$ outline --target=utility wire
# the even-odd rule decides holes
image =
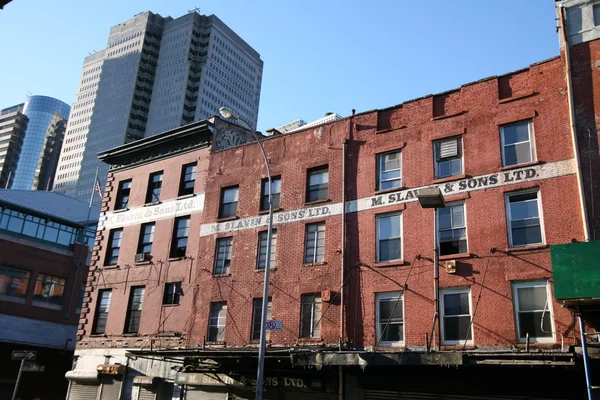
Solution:
[[[474,319],[478,308],[479,303],[481,299],[487,273],[489,265],[493,251],[491,248],[488,255],[488,259],[486,265],[480,286],[480,291],[474,308],[472,318],[471,316],[469,325],[464,341],[462,350],[464,351],[466,347],[468,339],[471,333],[472,328]]]

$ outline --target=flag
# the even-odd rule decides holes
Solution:
[[[94,191],[98,193],[100,200],[102,200],[102,191],[98,177],[96,177],[96,183],[95,181]]]

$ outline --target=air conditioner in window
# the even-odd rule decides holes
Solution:
[[[150,259],[150,253],[139,253],[135,255],[135,263],[147,261]]]
[[[456,272],[456,261],[454,260],[449,260],[450,261],[446,261],[445,265],[446,271],[448,274],[455,274]]]

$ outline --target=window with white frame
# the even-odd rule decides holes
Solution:
[[[463,174],[463,168],[462,143],[461,137],[457,136],[457,137],[446,138],[434,141],[435,171],[435,178],[440,179]]]
[[[532,137],[531,133],[532,129],[530,120],[504,125],[500,127],[501,134],[503,166],[508,166],[521,164],[533,161],[534,159]]]
[[[446,289],[441,291],[441,300],[442,320],[441,331],[443,344],[450,345],[454,345],[469,344],[473,343],[472,319],[471,308],[472,310],[470,288],[462,288],[460,289]]]
[[[543,244],[544,242],[542,224],[540,195],[538,190],[520,192],[506,194],[506,200],[508,227],[508,234],[510,247],[521,247],[530,245]]]
[[[300,337],[307,338],[316,338],[320,337],[321,318],[322,306],[321,298],[320,294],[307,294],[301,296],[301,322]]]
[[[377,216],[377,262],[383,262],[402,259],[402,216],[399,212],[392,214],[386,214]]]
[[[304,263],[307,264],[319,262],[324,262],[325,234],[325,222],[306,224],[305,243]]]
[[[465,206],[464,202],[448,203],[444,208],[437,209],[438,225],[438,239],[440,256],[446,255],[466,253],[467,249],[466,219],[465,212]]]
[[[525,342],[527,334],[531,342],[546,343],[554,342],[554,324],[549,291],[549,286],[547,281],[536,281],[532,282],[522,282],[513,284],[513,297],[515,309],[518,337],[520,342]]]
[[[224,341],[225,337],[225,332],[227,309],[227,302],[213,302],[210,307],[209,328],[208,340],[212,342],[219,341]]]
[[[230,270],[230,266],[232,253],[232,237],[226,237],[217,239],[216,246],[216,253],[214,270],[214,274],[228,274]]]
[[[400,151],[394,151],[392,152],[383,153],[377,155],[377,171],[378,175],[377,184],[377,190],[384,190],[396,188],[402,186],[401,167],[402,156]]]
[[[261,231],[259,233],[257,261],[256,269],[259,270],[264,269],[266,265],[267,243],[268,235],[268,231]],[[270,267],[271,268],[275,268],[276,256],[277,230],[273,228],[271,239]]]
[[[402,293],[398,292],[380,293],[376,294],[376,301],[377,305],[376,314],[377,345],[382,346],[400,346],[404,345],[404,321],[403,314],[404,310],[403,297]]]

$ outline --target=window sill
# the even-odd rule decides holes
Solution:
[[[13,302],[11,303],[25,304],[27,299],[23,298],[6,295],[0,295],[0,301]]]
[[[138,333],[124,333],[120,336],[127,337],[137,337],[141,335]]]
[[[102,270],[109,270],[118,269],[120,268],[118,264],[114,264],[116,265],[104,265],[102,268]]]
[[[218,278],[220,278],[231,277],[231,273],[225,273],[217,274],[213,273],[213,277]]]
[[[259,269],[255,269],[255,273],[264,273],[265,269],[266,268],[263,268]],[[277,267],[269,267],[270,271],[274,271],[277,270]]]
[[[125,208],[124,208],[113,210],[113,213],[120,213],[124,212],[129,211],[129,208],[127,207]]]
[[[464,259],[473,258],[473,255],[470,253],[457,253],[455,254],[454,254],[439,256],[439,260],[442,261],[452,260],[459,259]]]
[[[315,205],[326,203],[328,203],[332,201],[331,199],[320,199],[310,202],[305,202],[304,205],[305,207]]]
[[[464,110],[466,111],[461,111],[453,114],[443,115],[434,117],[433,116],[431,120],[434,121],[441,120],[454,117],[457,116],[463,115],[468,113],[468,111]]]
[[[500,104],[511,102],[517,100],[526,98],[534,95],[537,94],[536,92],[532,91],[529,92],[502,99],[501,99],[497,102]]]
[[[147,261],[137,262],[134,263],[134,265],[139,266],[148,265],[152,264],[152,262],[148,260]]]
[[[298,343],[318,343],[323,342],[323,339],[320,337],[315,337],[309,338],[301,337],[303,338],[298,338]]]
[[[197,195],[194,193],[191,194],[181,195],[176,198],[176,200],[180,200],[189,198],[194,197]]]
[[[379,262],[376,262],[372,265],[375,267],[380,268],[393,267],[407,265],[407,262],[406,262],[402,259],[398,260],[395,260]]]
[[[506,252],[511,253],[524,251],[535,250],[539,250],[548,249],[550,245],[544,244],[536,244],[538,245],[533,245],[518,247],[510,247],[506,249]]]
[[[383,134],[395,131],[396,130],[406,129],[408,127],[405,125],[401,125],[401,126],[394,128],[387,129],[383,130],[379,130],[374,133],[378,134]]]
[[[259,210],[258,215],[264,215],[269,213],[269,210],[267,209],[265,210]],[[282,211],[284,210],[280,207],[276,208],[273,208],[273,212],[275,213],[276,212]]]
[[[207,341],[206,344],[208,345],[212,345],[225,346],[226,344],[226,342],[224,341]]]
[[[431,182],[434,184],[436,184],[448,182],[456,180],[464,179],[468,176],[464,174],[459,174],[461,175],[455,175],[448,177],[435,179]]]
[[[45,303],[46,302],[42,302],[35,300],[32,301],[32,306],[40,308],[50,309],[54,310],[58,310],[58,311],[62,310],[62,306],[61,305]]]
[[[322,266],[326,266],[327,264],[327,262],[316,262],[314,263],[304,263],[303,262],[302,267],[311,267]]]
[[[163,203],[160,201],[154,201],[156,202],[152,202],[146,203],[142,206],[144,207],[148,207],[158,205]]]
[[[535,166],[540,165],[545,163],[542,161],[533,161],[531,162],[530,162],[518,164],[508,166],[504,166],[499,169],[502,171],[507,171],[509,170],[521,168]]]
[[[183,260],[187,257],[183,256],[179,256],[175,257],[170,257],[166,260],[171,261],[178,261]]]
[[[92,338],[104,338],[108,337],[107,334],[103,333],[103,334],[94,333],[89,335]]]
[[[399,191],[405,190],[408,188],[405,186],[398,186],[400,187],[392,188],[388,189],[378,190],[375,191],[375,195],[385,194],[394,192]]]
[[[181,304],[162,304],[162,307],[176,307],[180,305]]]
[[[219,218],[215,221],[218,223],[221,222],[225,222],[234,220],[238,219],[238,218],[237,214],[236,216],[227,217]]]

